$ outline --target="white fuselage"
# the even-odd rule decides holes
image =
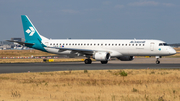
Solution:
[[[58,54],[64,54],[69,55],[67,54],[72,54],[74,53],[70,50],[62,51],[59,49],[51,48],[47,48],[50,47],[60,47],[78,49],[84,49],[100,51],[105,51],[110,53],[111,57],[126,56],[163,56],[172,55],[176,53],[176,52],[173,48],[169,46],[163,45],[165,42],[158,40],[120,40],[98,40],[94,39],[90,40],[81,40],[67,39],[65,40],[50,40],[42,42],[49,47],[44,48],[48,51],[48,52]]]

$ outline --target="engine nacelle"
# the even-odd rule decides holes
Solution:
[[[132,56],[120,56],[122,57],[118,57],[116,58],[122,61],[131,61],[135,58]]]
[[[110,53],[106,52],[96,52],[93,56],[94,59],[98,61],[108,61],[110,58]]]

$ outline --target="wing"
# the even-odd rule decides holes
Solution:
[[[106,52],[110,53],[112,57],[123,56],[120,52],[112,50],[104,49],[84,49],[72,48],[58,47],[48,47],[51,48],[59,49],[59,51],[71,50],[71,51],[80,53],[88,55],[92,55],[97,52]]]
[[[72,48],[58,47],[48,47],[47,45],[47,48],[50,48],[59,49],[59,51],[64,51],[69,50],[80,53],[87,54],[92,54],[97,51],[99,50],[84,49]]]

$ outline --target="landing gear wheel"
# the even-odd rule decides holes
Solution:
[[[160,64],[160,60],[159,62],[157,59],[156,64]]]
[[[156,64],[160,64],[159,58],[162,58],[162,56],[156,56]]]
[[[101,64],[107,64],[109,62],[107,61],[101,61]]]
[[[85,64],[91,64],[92,62],[92,60],[90,59],[86,59],[84,60]]]

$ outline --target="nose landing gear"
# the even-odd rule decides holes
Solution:
[[[160,64],[159,58],[161,58],[161,56],[156,56],[156,64]]]
[[[156,64],[160,64],[159,58],[157,58],[156,63]]]

